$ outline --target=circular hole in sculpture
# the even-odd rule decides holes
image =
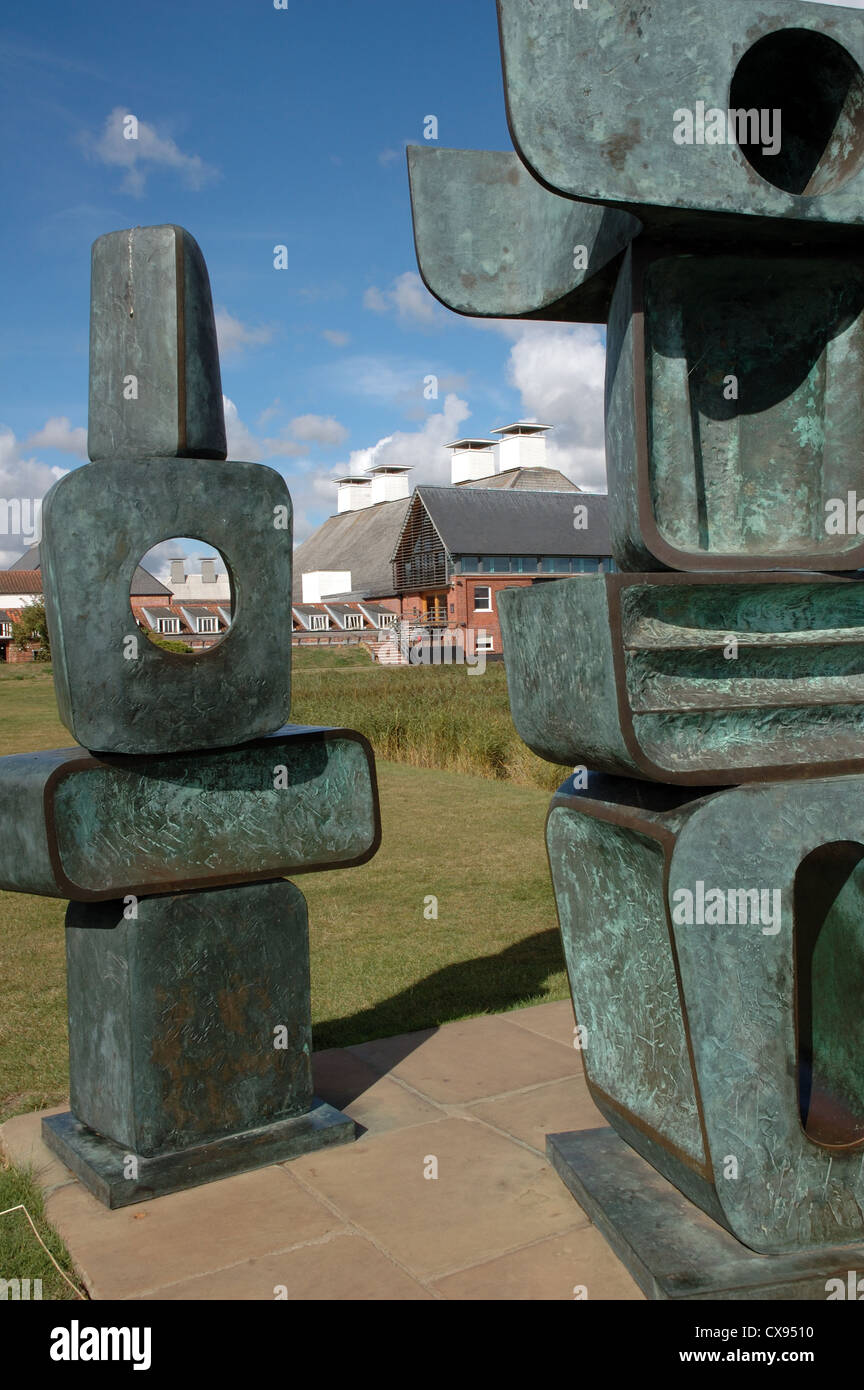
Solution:
[[[178,655],[196,657],[205,655],[224,640],[231,628],[234,610],[232,582],[227,562],[218,550],[192,538],[171,538],[152,547],[139,561],[130,588],[130,606],[139,631],[155,646]]]
[[[733,136],[746,159],[763,179],[786,192],[812,197],[836,191],[859,170],[864,159],[864,73],[845,48],[825,34],[803,29],[787,29],[764,36],[745,53],[735,70],[730,89],[730,122],[735,121]]]

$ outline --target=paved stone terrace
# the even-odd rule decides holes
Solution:
[[[112,1212],[103,1207],[40,1142],[40,1114],[15,1117],[0,1128],[0,1142],[14,1162],[32,1162],[46,1191],[46,1214],[62,1235],[93,1299],[272,1300],[279,1285],[290,1300],[422,1300],[427,1299],[572,1300],[574,1286],[585,1285],[589,1300],[642,1300],[641,1291],[545,1161],[545,1133],[598,1127],[604,1123],[589,1097],[574,1039],[570,1002],[558,1002],[314,1055],[316,1093],[351,1116],[365,1130],[357,1142]],[[437,1179],[423,1177],[431,1157],[437,1158]]]

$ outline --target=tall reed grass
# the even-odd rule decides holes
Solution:
[[[521,742],[511,719],[503,665],[490,664],[482,675],[469,675],[467,667],[387,667],[337,663],[323,665],[325,653],[303,654],[294,662],[292,722],[351,727],[367,735],[379,757],[420,767],[463,772],[553,790],[571,770],[542,761]]]

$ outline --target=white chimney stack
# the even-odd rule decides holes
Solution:
[[[546,433],[551,427],[546,425],[530,422],[522,421],[490,431],[499,436],[498,447],[498,471],[503,472],[518,468],[547,468],[552,466],[547,462],[546,450]]]
[[[408,466],[377,465],[367,470],[371,481],[371,504],[407,499],[409,495],[409,483],[406,475],[412,469]]]
[[[170,583],[172,588],[185,584],[185,561],[181,558],[175,558],[170,560]]]
[[[495,472],[493,448],[493,442],[487,439],[463,439],[447,445],[451,452],[451,485],[456,485],[489,477]]]
[[[369,479],[354,475],[350,475],[338,479],[337,510],[339,514],[363,509],[372,505],[372,487]]]

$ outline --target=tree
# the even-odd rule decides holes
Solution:
[[[43,600],[38,600],[21,609],[18,616],[13,622],[13,641],[16,647],[23,650],[33,650],[33,661],[50,662],[51,657],[46,615]]]
[[[146,629],[143,629],[149,641],[155,646],[167,651],[184,654],[193,654],[193,648],[184,642],[179,640],[172,640],[161,635],[156,634]]]

